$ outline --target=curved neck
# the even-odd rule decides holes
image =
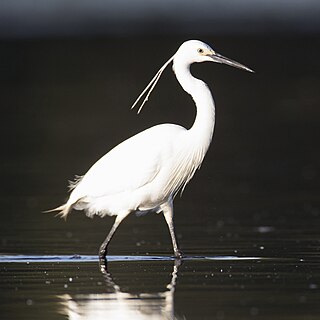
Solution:
[[[190,136],[197,140],[198,146],[205,149],[204,152],[207,150],[211,141],[213,133],[215,122],[215,108],[213,98],[209,89],[206,84],[202,81],[192,76],[189,63],[179,62],[174,61],[173,67],[178,81],[184,90],[191,95],[195,103],[197,111],[195,120],[192,127],[188,131],[190,132]]]

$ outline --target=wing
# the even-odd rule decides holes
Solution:
[[[79,199],[86,196],[92,197],[109,196],[122,192],[135,190],[153,181],[167,161],[172,155],[172,143],[178,135],[186,130],[181,126],[169,124],[163,124],[148,129],[126,140],[117,146],[95,163],[78,183],[70,196],[70,200],[75,202]]]

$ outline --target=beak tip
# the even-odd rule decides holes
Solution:
[[[251,69],[246,66],[228,58],[221,55],[217,53],[215,53],[210,57],[212,58],[212,62],[214,62],[226,64],[233,67],[245,70],[246,71],[253,73],[255,73],[255,71]]]

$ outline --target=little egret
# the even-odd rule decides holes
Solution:
[[[107,215],[116,216],[114,224],[99,250],[100,262],[105,259],[109,243],[122,220],[133,212],[140,214],[150,212],[163,213],[165,219],[169,229],[175,256],[181,259],[182,255],[178,248],[174,229],[173,216],[173,200],[178,191],[183,190],[201,164],[211,142],[215,123],[215,108],[213,98],[209,89],[204,82],[192,76],[190,72],[190,65],[194,63],[207,62],[216,62],[225,64],[251,72],[254,72],[247,67],[215,52],[209,45],[197,40],[190,40],[183,43],[176,52],[160,69],[135,102],[132,109],[146,93],[146,97],[138,110],[138,114],[151,93],[165,68],[173,61],[173,69],[179,83],[186,92],[191,95],[195,103],[197,111],[196,117],[192,127],[188,130],[181,126],[173,124],[161,124],[150,128],[126,140],[115,147],[95,163],[84,176],[70,183],[71,193],[68,202],[50,211],[59,211],[60,216],[66,218],[71,210],[85,210],[87,216],[99,215],[103,217]]]

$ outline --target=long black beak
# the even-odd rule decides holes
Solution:
[[[230,66],[245,70],[249,72],[254,72],[253,70],[235,61],[221,55],[217,53],[215,53],[211,55],[210,56],[214,62],[230,65]]]

